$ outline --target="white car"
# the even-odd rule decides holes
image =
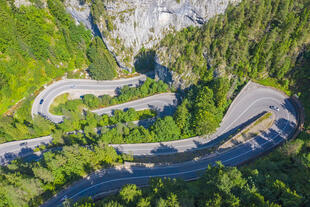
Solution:
[[[67,198],[68,200],[68,196],[67,195],[63,196],[63,198],[61,200],[62,202],[66,200]]]
[[[270,106],[270,108],[276,111],[279,111],[279,108],[276,106]]]

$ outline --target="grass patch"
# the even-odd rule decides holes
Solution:
[[[255,126],[259,124],[263,121],[271,117],[272,115],[272,113],[270,112],[268,112],[265,114],[257,120],[256,119],[255,123],[252,125]]]
[[[271,112],[267,112],[262,116],[241,132],[241,134],[238,134],[219,146],[219,150],[224,149],[232,148],[253,138],[257,136],[263,131],[267,129],[272,125],[273,121],[272,117],[271,119],[272,114]]]
[[[61,104],[65,104],[68,100],[68,98],[69,94],[67,93],[60,95],[56,97],[51,105],[49,110],[50,112],[51,113],[57,115],[61,115],[63,114],[59,114],[59,112],[55,109]]]
[[[278,80],[271,78],[268,78],[264,79],[252,80],[255,82],[265,86],[270,86],[278,89],[284,92],[289,96],[291,96],[292,92],[288,89],[288,86],[284,86],[286,85],[282,83],[281,85]]]
[[[250,131],[253,127],[259,124],[265,120],[271,117],[272,115],[272,113],[271,112],[267,112],[267,113],[263,115],[263,116],[256,120],[252,126],[247,128],[246,130],[245,128],[241,134],[244,135]]]

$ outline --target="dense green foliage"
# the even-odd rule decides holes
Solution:
[[[207,82],[201,82],[187,91],[182,103],[178,107],[176,112],[174,116],[177,126],[181,129],[182,137],[189,137],[198,135],[209,134],[215,131],[219,125],[222,119],[224,113],[227,107],[230,102],[227,101],[227,94],[230,87],[229,81],[223,78],[217,78]]]
[[[170,116],[166,116],[165,118],[157,120],[152,127],[152,131],[157,138],[156,140],[159,141],[166,141],[172,139],[176,139],[180,137],[181,133],[180,128],[178,127],[173,119],[174,118]]]
[[[226,13],[213,18],[201,28],[188,28],[174,35],[169,35],[162,43],[172,57],[169,67],[178,73],[192,71],[198,82],[182,94],[182,101],[173,117],[168,116],[157,120],[150,128],[138,127],[130,122],[151,114],[137,112],[131,109],[125,112],[116,110],[113,117],[95,115],[87,111],[82,114],[78,106],[83,105],[90,109],[125,102],[152,94],[167,91],[167,86],[161,83],[154,83],[150,80],[138,88],[124,87],[116,98],[105,96],[98,98],[89,94],[80,100],[69,101],[58,110],[67,117],[63,123],[56,125],[52,124],[41,117],[36,117],[32,122],[30,115],[31,99],[26,99],[24,105],[15,113],[14,117],[3,117],[0,121],[0,137],[2,142],[18,138],[52,134],[56,145],[69,145],[58,151],[45,153],[43,158],[39,162],[27,163],[16,161],[6,167],[0,167],[0,206],[37,206],[65,185],[97,169],[121,162],[127,158],[117,155],[113,149],[106,147],[106,143],[129,143],[163,141],[211,133],[218,125],[230,101],[226,97],[231,86],[242,85],[244,77],[258,79],[270,77],[288,91],[297,92],[305,107],[306,119],[305,129],[296,140],[287,143],[267,156],[239,169],[221,166],[209,167],[201,179],[188,183],[179,180],[159,179],[152,180],[148,188],[140,189],[133,185],[127,185],[116,195],[95,203],[90,200],[74,206],[158,206],[274,206],[310,206],[310,187],[309,183],[310,163],[309,119],[310,115],[310,49],[307,45],[309,38],[309,0],[267,0],[257,1],[245,0],[237,7],[229,7]],[[62,62],[65,66],[59,66],[61,73],[76,66],[78,57],[86,63],[85,54],[89,34],[73,36],[79,33],[69,26],[78,28],[66,15],[59,1],[48,0],[48,9],[39,9],[34,6],[20,9],[7,6],[0,1],[0,27],[0,58],[0,92],[6,87],[17,94],[30,87],[22,81],[29,81],[36,87],[55,75],[48,76],[55,64]],[[33,42],[32,32],[18,32],[18,15],[24,18],[21,26],[30,27],[34,20],[28,21],[27,17],[37,13],[44,16],[44,23],[35,25],[43,31],[36,35],[44,41],[37,43]],[[87,53],[93,65],[96,57],[105,57],[101,51],[103,45],[95,39]],[[65,41],[69,56],[64,55],[61,60],[57,55],[67,53],[50,52],[63,44],[56,41]],[[2,62],[9,62],[13,65],[22,65],[8,75],[3,69]],[[26,80],[7,78],[16,75],[18,70],[31,75],[23,76]],[[100,10],[93,5],[103,6],[100,0],[93,1],[92,9],[100,17]],[[24,70],[30,62],[33,68],[41,70],[35,76],[31,73],[37,70]],[[46,77],[39,83],[32,82],[31,77]],[[238,78],[237,84],[232,80],[228,80],[229,73]],[[82,129],[84,133],[68,134],[66,132]],[[101,134],[97,134],[95,128],[102,128]],[[46,23],[56,29],[45,28]],[[18,84],[23,84],[24,88],[18,89]],[[52,39],[47,33],[56,34]],[[220,77],[213,78],[214,73]],[[105,60],[103,64],[111,64]],[[115,125],[110,128],[106,125]]]
[[[99,97],[90,94],[86,95],[81,99],[71,100],[54,108],[52,112],[56,114],[63,114],[67,116],[67,120],[65,122],[68,126],[66,132],[72,131],[72,129],[77,130],[83,129],[82,125],[78,123],[84,119],[81,114],[82,110],[89,109],[93,109],[122,103],[158,93],[167,92],[169,87],[161,81],[156,82],[152,79],[147,79],[144,83],[137,87],[130,87],[126,86],[121,88],[117,96],[113,98],[107,95]],[[11,116],[2,116],[0,119],[0,143],[16,140],[20,140],[49,135],[59,127],[54,125],[54,124],[40,116],[32,119],[30,111],[32,106],[32,98],[28,98],[16,112],[13,117]],[[131,110],[127,113],[130,118],[118,119],[113,118],[104,125],[99,123],[96,125],[101,126],[112,125],[121,122],[133,121],[153,117],[155,113],[143,112],[136,112]],[[107,116],[103,115],[100,119],[107,120]],[[116,111],[116,115],[122,112]],[[77,123],[77,125],[73,125],[73,123]],[[68,121],[73,120],[75,121]]]
[[[120,89],[115,97],[112,97],[108,95],[105,95],[97,97],[91,94],[84,95],[82,99],[69,100],[65,103],[60,104],[54,108],[52,112],[59,115],[63,114],[67,111],[72,111],[83,108],[87,107],[89,109],[95,109],[113,105],[119,104],[153,95],[159,93],[168,92],[168,85],[161,81],[156,81],[153,79],[147,78],[147,80],[137,87],[130,87],[126,85]]]
[[[117,144],[122,143],[138,143],[153,142],[174,140],[181,138],[180,130],[171,116],[167,116],[162,119],[158,117],[155,122],[148,128],[131,123],[132,121],[149,119],[154,117],[157,114],[153,111],[148,110],[140,111],[136,111],[133,109],[126,110],[128,111],[115,110],[112,116],[104,115],[100,116],[90,112],[88,112],[83,115],[79,112],[72,112],[66,113],[66,119],[55,127],[52,132],[53,138],[53,146],[78,144],[81,145],[97,144],[101,142]],[[67,132],[75,132],[73,131],[81,132],[82,129],[83,133],[73,133],[67,134]],[[98,134],[98,129],[101,132]]]
[[[305,52],[302,55],[299,61],[298,61],[291,78],[296,84],[295,84],[293,89],[295,89],[294,91],[298,93],[300,99],[303,105],[305,113],[306,125],[306,130],[308,129],[309,131],[310,127],[310,86],[309,88],[310,80],[310,45],[308,45]]]
[[[84,1],[90,3],[91,3],[91,12],[93,19],[95,23],[99,23],[100,19],[100,17],[105,10],[104,3],[102,0],[82,0],[80,1]]]
[[[180,129],[176,125],[176,124],[171,116],[166,116],[164,119],[158,118],[149,129],[142,126],[137,127],[134,125],[129,125],[119,124],[114,128],[110,130],[105,131],[100,135],[99,140],[108,143],[144,143],[164,141],[168,141],[178,139],[180,138]]]
[[[116,143],[118,142],[117,138],[112,136],[110,140],[105,139],[107,134],[111,135],[115,133],[123,133],[124,130],[128,132],[137,126],[131,122],[135,121],[153,118],[156,114],[156,112],[150,110],[136,111],[131,108],[126,111],[116,110],[114,111],[113,116],[103,115],[100,116],[96,114],[89,112],[85,112],[83,116],[79,111],[66,113],[66,119],[61,123],[57,125],[53,132],[53,143],[56,145],[71,145],[75,143],[82,145],[97,143],[101,141],[108,143]],[[73,131],[81,132],[80,129],[84,133],[67,134],[67,132],[75,132]],[[101,130],[102,135],[98,134],[98,130]],[[135,137],[136,140],[140,137]]]
[[[116,75],[116,71],[117,65],[114,58],[109,51],[108,51],[101,38],[97,36],[93,40],[87,53],[90,61],[91,63],[89,66],[88,70],[90,74],[91,77],[96,80],[108,80],[113,79]]]
[[[0,114],[3,114],[9,107],[13,105],[22,98],[29,95],[46,83],[56,77],[61,76],[66,72],[74,69],[86,67],[88,60],[86,54],[86,50],[91,40],[91,33],[85,29],[82,25],[76,26],[71,17],[66,13],[62,3],[58,0],[47,0],[47,8],[42,8],[35,5],[31,6],[16,8],[13,1],[0,0],[0,4],[0,99]]]
[[[36,116],[33,120],[30,114],[31,106],[31,100],[27,99],[22,107],[14,114],[15,118],[11,116],[4,116],[0,117],[0,143],[2,143],[16,140],[29,139],[29,138],[45,136],[50,135],[55,126],[54,124],[40,116]]]
[[[203,27],[199,28],[189,27],[178,33],[169,35],[161,42],[161,46],[165,51],[162,58],[163,61],[168,60],[168,68],[180,74],[188,74],[188,71],[192,71],[192,76],[185,77],[183,79],[196,77],[194,82],[209,76],[210,72],[216,70],[217,74],[234,74],[240,77],[261,78],[274,77],[283,84],[288,84],[287,78],[285,79],[294,65],[297,57],[305,44],[309,42],[310,33],[309,0],[263,0],[259,1],[245,0],[235,7],[230,6],[225,13],[209,20]],[[169,54],[169,58],[164,56],[164,54]]]
[[[110,147],[106,147],[102,144],[85,147],[81,147],[76,145],[64,147],[61,151],[51,152],[53,151],[46,152],[40,161],[31,163],[25,163],[20,161],[16,161],[8,166],[0,168],[0,206],[13,206],[37,206],[42,204],[43,200],[60,190],[64,185],[79,179],[95,170],[122,162],[123,160],[122,156],[117,155],[114,149]]]

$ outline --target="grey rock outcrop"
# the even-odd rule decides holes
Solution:
[[[29,6],[33,4],[28,0],[15,0],[14,3],[15,6],[19,8],[21,6]]]
[[[183,89],[191,85],[191,83],[187,83],[182,77],[181,75],[173,71],[168,69],[167,67],[163,65],[158,56],[156,54],[155,59],[155,65],[154,69],[155,79],[157,80],[161,80],[170,85],[171,87],[176,89],[179,88]]]
[[[92,21],[92,17],[90,11],[90,5],[86,3],[81,4],[79,0],[65,0],[66,10],[73,16],[77,23],[83,23],[88,29],[92,30],[93,34],[101,35],[107,47],[111,51],[120,67],[129,71],[134,67],[134,58],[142,48],[149,49],[154,48],[164,36],[189,26],[200,26],[217,14],[223,13],[226,9],[229,3],[237,3],[241,0],[151,0],[104,0],[105,8],[96,26]],[[163,80],[176,88],[183,88],[191,84],[196,77],[191,73],[179,75],[165,67],[167,60],[161,60],[157,57],[156,59],[155,70],[156,77]],[[95,30],[99,28],[100,32]]]
[[[120,63],[129,68],[133,67],[134,58],[143,46],[145,49],[152,48],[168,33],[173,32],[192,25],[199,26],[206,22],[210,18],[217,14],[224,12],[229,3],[239,2],[241,0],[180,0],[179,2],[176,0],[115,0],[113,1],[105,1],[106,10],[99,23],[99,28],[103,35],[103,38],[109,49],[111,51],[115,54]],[[107,16],[111,22],[109,23],[113,25],[113,29],[108,30],[107,25]]]
[[[66,7],[67,12],[71,14],[71,15],[75,20],[77,24],[84,24],[86,28],[92,31],[93,34],[94,32],[93,30],[92,19],[90,10],[90,6],[86,3],[82,3],[78,0],[66,0],[64,3]]]

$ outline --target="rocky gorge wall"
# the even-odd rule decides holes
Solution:
[[[104,0],[105,11],[102,11],[102,15],[96,23],[109,50],[114,54],[119,64],[130,71],[134,64],[134,57],[138,54],[142,47],[146,49],[151,49],[168,33],[181,30],[181,29],[192,25],[199,26],[203,24],[210,18],[217,14],[224,12],[229,3],[239,2],[241,0],[112,0]],[[90,6],[86,3],[82,3],[78,0],[66,0],[65,3],[68,12],[79,22],[84,24],[90,29],[94,29],[90,12]]]
[[[181,30],[181,29],[192,25],[195,26],[199,26],[205,23],[210,18],[217,14],[224,12],[230,2],[231,3],[237,2],[240,0],[156,0],[116,0],[112,1],[105,1],[105,5],[106,9],[105,14],[101,19],[98,26],[103,35],[103,38],[108,47],[116,56],[119,62],[124,66],[131,69],[134,65],[134,58],[139,52],[142,47],[146,49],[151,49],[168,33]],[[106,16],[108,16],[111,24],[112,24],[112,29],[107,28]]]
[[[99,15],[95,24],[91,12],[91,4],[81,0],[65,0],[64,4],[68,13],[75,19],[77,24],[84,24],[87,28],[91,30],[93,34],[102,37],[107,47],[114,56],[120,67],[131,72],[134,67],[135,58],[142,48],[146,49],[154,49],[161,39],[166,35],[182,29],[189,26],[201,26],[209,19],[217,14],[223,13],[230,3],[234,4],[242,0],[102,0],[105,8],[99,11]],[[183,88],[189,85],[191,74],[185,74],[189,81],[183,80],[180,75],[175,73],[167,68],[165,62],[166,62],[155,56],[155,73],[157,78],[163,80],[173,86]],[[28,0],[16,0],[15,4],[29,4]]]

